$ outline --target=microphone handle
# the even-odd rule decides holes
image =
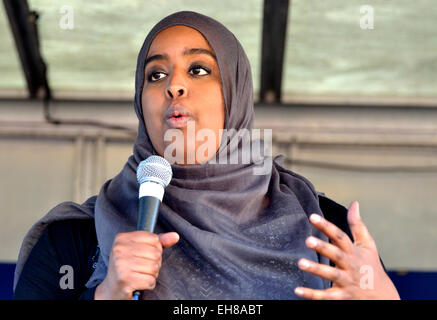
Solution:
[[[155,231],[154,230],[158,215],[159,208],[161,201],[157,198],[153,196],[144,196],[139,199],[138,217],[137,224],[137,230],[142,230],[151,232]]]
[[[153,232],[155,227],[158,215],[160,205],[161,201],[157,197],[151,196],[144,196],[139,199],[138,217],[137,224],[137,230],[143,230]],[[141,293],[140,289],[133,292],[133,300],[139,300]]]

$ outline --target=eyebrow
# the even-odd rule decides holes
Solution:
[[[185,49],[183,53],[184,56],[188,55],[199,54],[205,54],[211,56],[217,63],[217,59],[214,53],[206,49],[202,48],[188,48],[190,49]],[[155,60],[168,60],[169,58],[167,54],[156,54],[146,59],[145,64],[146,68],[147,64]]]

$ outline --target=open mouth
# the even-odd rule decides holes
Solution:
[[[169,127],[174,128],[181,128],[186,126],[188,121],[193,118],[188,109],[181,105],[172,105],[166,110],[165,117],[166,115],[166,120],[165,120]]]
[[[185,127],[187,123],[191,118],[190,116],[182,115],[178,115],[170,117],[166,121],[168,125],[173,128],[180,128]]]

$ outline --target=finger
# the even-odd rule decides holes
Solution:
[[[303,258],[299,260],[298,265],[301,270],[308,272],[315,275],[331,281],[336,284],[342,287],[348,285],[350,282],[346,273],[346,272],[337,268],[322,264],[316,263],[310,260]]]
[[[128,261],[128,262],[130,270],[133,272],[137,273],[146,274],[150,275],[154,277],[158,277],[162,262],[161,259],[157,260],[152,260],[143,258],[133,257]]]
[[[178,242],[180,238],[177,232],[169,232],[167,233],[159,234],[159,238],[162,246],[163,248],[167,248],[172,246]]]
[[[156,284],[156,278],[153,276],[147,274],[137,273],[132,273],[128,279],[127,278],[126,285],[122,288],[125,290],[126,294],[131,294],[136,290],[152,290],[155,288]]]
[[[362,219],[361,220],[359,209],[359,205],[358,201],[353,201],[349,207],[347,217],[351,232],[354,238],[354,243],[364,245],[373,248],[375,247],[375,243]]]
[[[344,299],[344,295],[342,293],[341,289],[333,288],[331,288],[323,290],[317,289],[313,289],[302,287],[296,287],[294,293],[299,296],[307,299],[318,300],[340,300]]]
[[[140,258],[144,258],[148,259],[155,260],[161,259],[162,253],[162,248],[158,249],[157,247],[148,243],[136,242],[131,242],[127,243],[121,243],[117,244],[117,246],[113,248],[114,255],[118,257],[128,257],[132,256]]]
[[[142,230],[138,230],[136,231],[121,233],[117,234],[115,239],[114,244],[119,243],[123,243],[127,242],[129,243],[133,242],[137,243],[141,243],[145,244],[146,243],[154,246],[161,251],[162,247],[158,235],[154,233]]]
[[[336,266],[343,269],[347,269],[350,267],[349,258],[346,253],[336,246],[330,243],[321,240],[315,237],[311,236],[306,239],[306,245],[310,248],[323,255],[335,263]]]
[[[351,240],[348,235],[335,225],[317,214],[313,214],[310,216],[310,220],[316,228],[325,234],[328,238],[332,240],[332,242],[338,246],[339,248],[348,253],[352,252],[353,244]]]

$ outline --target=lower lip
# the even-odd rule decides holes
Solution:
[[[180,128],[185,127],[187,123],[191,118],[192,117],[186,116],[180,116],[182,117],[174,118],[176,117],[168,118],[166,121],[169,126],[173,128]]]

